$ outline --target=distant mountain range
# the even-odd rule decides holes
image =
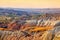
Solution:
[[[7,15],[11,14],[20,15],[25,15],[36,14],[49,13],[60,13],[60,8],[51,8],[39,9],[29,9],[17,8],[0,8],[0,15]]]

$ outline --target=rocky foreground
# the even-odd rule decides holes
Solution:
[[[0,40],[60,40],[60,26],[57,27],[51,30],[42,32],[37,32],[33,34],[28,34],[27,32],[21,31],[0,31]]]

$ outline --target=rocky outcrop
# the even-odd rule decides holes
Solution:
[[[60,30],[59,32],[55,34],[55,36],[53,40],[60,40]]]

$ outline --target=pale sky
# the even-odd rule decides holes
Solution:
[[[6,7],[19,8],[60,8],[60,0],[0,0],[0,7]]]

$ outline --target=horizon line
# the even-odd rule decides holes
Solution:
[[[25,9],[60,9],[60,8],[47,8],[49,7],[45,8],[28,8],[16,7],[0,7],[1,8],[14,8]]]

